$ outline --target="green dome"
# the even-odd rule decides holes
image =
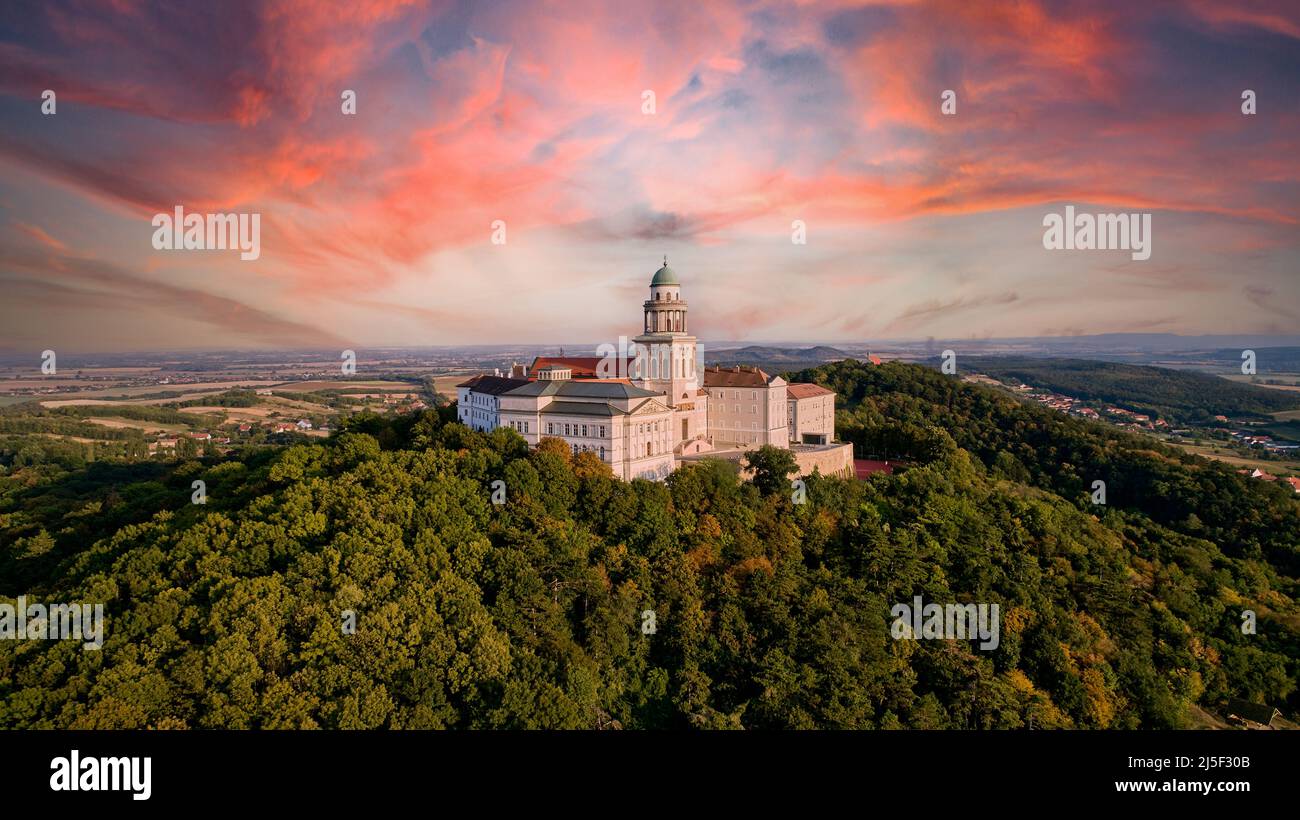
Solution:
[[[670,285],[679,285],[675,272],[668,266],[666,257],[665,257],[663,266],[656,271],[651,282],[651,286]]]

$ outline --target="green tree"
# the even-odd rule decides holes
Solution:
[[[756,450],[747,452],[744,457],[746,469],[753,471],[753,483],[763,495],[771,495],[781,493],[788,494],[790,490],[790,475],[798,472],[798,465],[791,450],[770,445],[764,445]]]

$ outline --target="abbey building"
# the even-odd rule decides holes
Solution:
[[[704,368],[700,344],[690,332],[689,311],[676,275],[666,261],[651,278],[649,297],[644,301],[642,331],[627,344],[605,345],[592,357],[537,357],[530,368],[516,366],[510,376],[478,375],[458,385],[458,417],[462,424],[487,432],[504,425],[516,431],[534,446],[544,437],[560,438],[576,453],[593,452],[621,478],[663,479],[685,459],[711,453],[732,457],[763,445],[803,448],[832,444],[834,437],[834,393],[815,384],[790,384],[757,368]]]

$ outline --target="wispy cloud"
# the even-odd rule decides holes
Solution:
[[[325,340],[305,306],[355,342],[420,343],[421,315],[481,343],[499,318],[519,341],[538,341],[561,325],[580,337],[638,321],[639,298],[615,307],[613,288],[641,288],[660,253],[689,250],[698,268],[681,270],[704,336],[1011,333],[1030,326],[1101,330],[1117,320],[1114,305],[1140,302],[1167,287],[1173,331],[1247,331],[1296,316],[1300,175],[1299,8],[1287,2],[1016,2],[652,2],[474,3],[374,0],[326,5],[300,0],[224,3],[54,0],[0,9],[0,134],[0,203],[15,234],[58,256],[80,294],[103,293],[103,326],[131,322],[133,340],[155,327],[160,347],[187,317],[237,338]],[[1043,261],[1034,215],[1063,202],[1156,213],[1158,270],[1115,271],[1113,257]],[[263,214],[263,258],[245,266],[237,258],[160,256],[147,247],[147,217],[178,204],[192,210],[242,210]],[[600,311],[574,310],[572,287],[595,279],[574,260],[598,258],[608,265]],[[858,260],[879,250],[878,231],[911,237],[864,276]],[[1075,299],[1077,276],[1105,278],[1094,300]],[[6,301],[5,311],[30,312],[31,284]],[[153,306],[151,318],[126,311],[110,292]],[[510,282],[508,303],[481,298],[493,282]],[[1239,112],[1244,87],[1260,95],[1256,117]],[[40,93],[57,91],[58,115],[41,116]],[[788,242],[794,219],[807,225],[808,246]],[[957,115],[941,114],[940,93],[956,91]],[[355,117],[339,109],[345,88],[358,94]],[[507,245],[490,244],[496,221],[507,225]],[[951,271],[967,276],[971,287],[951,294]],[[94,283],[87,258],[114,277]]]

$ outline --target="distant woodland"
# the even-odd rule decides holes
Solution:
[[[963,368],[977,371],[998,379],[1011,379],[1080,399],[1108,402],[1132,411],[1145,413],[1172,422],[1204,422],[1218,414],[1233,417],[1247,415],[1259,416],[1300,408],[1300,394],[1235,382],[1213,375],[1194,371],[1074,359],[1043,359],[1000,357],[966,357],[961,363]]]

